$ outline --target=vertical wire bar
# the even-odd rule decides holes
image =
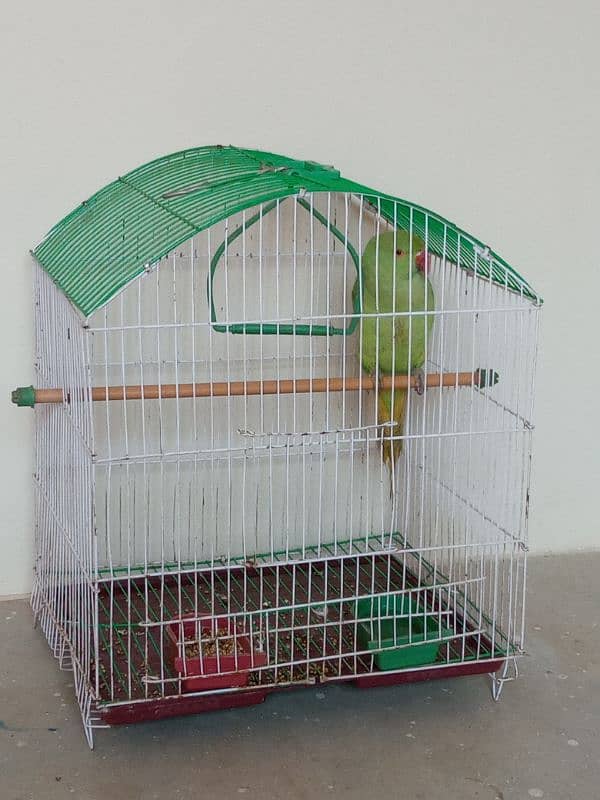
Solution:
[[[314,193],[310,193],[309,238],[309,312],[312,325],[315,315],[315,236],[314,225],[315,221],[314,206]],[[311,334],[308,338],[309,362],[309,374],[310,382],[308,396],[308,419],[304,430],[313,431],[313,421],[319,400],[315,396],[312,383],[315,376],[315,364],[316,358],[314,342],[314,338]],[[305,518],[304,542],[306,546],[307,527],[312,521],[312,504],[308,503],[306,494],[303,501],[304,520]],[[313,458],[309,452],[308,466],[309,472],[306,479],[310,490],[314,484],[313,475]],[[317,530],[318,547],[320,551],[322,536],[322,529]],[[306,458],[304,464],[306,469]],[[307,443],[310,445],[310,438]]]
[[[125,465],[126,497],[127,553],[127,574],[128,578],[127,585],[127,608],[131,610],[131,578],[132,556],[132,546],[135,547],[135,541],[131,541],[135,534],[135,526],[131,527],[131,490],[130,483],[131,477],[129,460]],[[126,370],[126,359],[124,326],[125,322],[124,303],[124,293],[121,293],[119,300],[121,333],[120,337],[121,343],[121,378],[123,390],[123,419],[125,454],[129,459],[129,439],[127,405],[125,398],[125,387],[127,383]],[[131,649],[131,620],[128,618],[127,633],[127,687],[128,697],[132,698]],[[122,540],[123,533],[122,529],[123,519],[121,514],[120,527],[120,539]],[[121,469],[121,482],[123,478]]]
[[[227,473],[226,477],[227,483],[227,564],[231,557],[231,542],[233,522],[233,491],[232,438],[233,422],[232,418],[233,398],[229,394],[227,400],[227,432],[226,436],[227,456]],[[225,224],[224,247],[224,263],[225,315],[228,325],[232,324],[230,301],[230,275],[229,252],[229,224],[227,220]],[[231,351],[230,336],[226,336],[226,376],[231,375]],[[228,596],[227,601],[227,614],[229,615],[231,609]],[[218,525],[218,510],[217,508],[216,525]],[[216,550],[218,551],[218,544]]]
[[[241,518],[242,551],[244,560],[248,560],[247,533],[246,523],[247,481],[248,459],[246,453],[244,453],[242,468]],[[246,215],[245,209],[242,213],[242,245],[241,252],[242,262],[241,266],[242,274],[241,278],[242,294],[242,319],[247,320],[247,238]],[[243,375],[244,387],[246,390],[248,379],[248,366],[247,339],[244,335],[242,342]],[[243,400],[244,430],[249,430],[248,411],[249,402],[247,393]],[[255,545],[255,552],[259,551]],[[246,596],[244,592],[244,605]]]
[[[175,484],[173,492],[173,515],[172,530],[174,554],[174,560],[177,566],[177,603],[176,614],[179,618],[183,612],[182,585],[182,536],[183,528],[181,516],[181,460],[178,456],[175,466]],[[172,317],[175,324],[173,345],[174,351],[174,377],[176,386],[179,387],[179,380],[180,344],[178,324],[180,320],[177,302],[177,275],[178,271],[175,253],[173,253],[172,262]],[[179,389],[177,387],[175,395],[175,422],[176,430],[175,445],[177,453],[181,452],[182,447],[181,440],[181,415]],[[178,252],[180,264],[182,253]],[[189,552],[186,559],[189,560]]]
[[[143,560],[143,573],[145,577],[143,583],[143,595],[144,621],[151,620],[150,612],[148,585],[148,573],[150,550],[150,482],[147,461],[145,457],[147,453],[147,409],[145,399],[142,392],[140,403],[141,429],[142,476],[142,498],[141,502],[142,510]],[[147,271],[137,284],[138,351],[139,359],[140,385],[145,385],[145,363],[144,342],[142,330],[143,315],[142,313],[144,289],[150,289],[151,274]],[[144,632],[144,665],[146,665],[146,672],[149,659],[149,630],[147,627]],[[145,698],[149,697],[149,682],[143,682]]]
[[[159,497],[160,519],[160,541],[161,545],[160,560],[161,577],[160,584],[160,606],[159,647],[161,655],[160,662],[160,691],[163,698],[165,693],[165,667],[164,660],[165,644],[164,640],[165,632],[165,604],[164,599],[166,575],[165,542],[165,484],[164,467],[165,463],[162,455],[169,446],[165,441],[166,433],[164,421],[163,404],[161,395],[159,393],[158,402],[158,421],[159,449],[161,456],[159,463],[159,472],[160,484]],[[161,343],[160,331],[161,319],[161,283],[160,278],[161,272],[159,267],[156,271],[155,317],[156,321],[156,345],[157,375],[159,386],[162,382]]]
[[[331,263],[332,255],[335,263],[335,241],[328,229],[324,232],[325,248],[325,312],[326,316],[324,322],[328,327],[333,324],[331,304]],[[325,356],[325,376],[329,381],[330,375],[331,337],[327,337],[327,341]],[[331,429],[330,414],[330,394],[328,389],[325,396],[325,430]],[[326,193],[326,218],[331,224],[331,192]],[[342,298],[343,296],[343,310],[345,314],[345,303],[346,281],[345,258],[344,259],[344,276]],[[344,361],[342,363],[342,377],[345,377]],[[342,324],[346,326],[347,322],[345,318]],[[345,427],[343,421],[341,426]]]

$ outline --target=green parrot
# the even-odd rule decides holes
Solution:
[[[427,255],[424,241],[417,236],[401,230],[386,232],[372,238],[366,245],[362,258],[362,312],[366,314],[434,310],[435,300],[433,289],[427,277]],[[375,378],[379,375],[407,375],[422,367],[426,357],[426,338],[433,325],[433,314],[410,316],[367,316],[362,319],[362,368]],[[383,457],[390,470],[393,484],[396,460],[402,451],[402,441],[393,441],[392,436],[402,436],[408,395],[408,390],[394,389],[392,406],[392,390],[379,390],[377,417],[379,425],[392,422],[396,423],[382,439]],[[353,300],[356,301],[361,282],[358,278],[353,288]]]

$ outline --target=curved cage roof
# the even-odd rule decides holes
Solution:
[[[235,213],[262,203],[306,192],[348,192],[362,195],[387,220],[401,228],[411,228],[428,242],[428,249],[483,277],[524,295],[536,303],[541,303],[541,298],[517,272],[487,247],[443,218],[427,210],[342,177],[336,169],[310,161],[301,161],[266,152],[217,145],[189,149],[160,158],[139,167],[103,188],[55,225],[33,252],[34,256],[74,305],[87,317],[111,300],[121,289],[153,263],[199,232]]]

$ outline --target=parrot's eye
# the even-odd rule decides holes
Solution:
[[[404,255],[404,251],[400,250],[402,249],[397,249],[396,251],[396,255],[400,256]]]

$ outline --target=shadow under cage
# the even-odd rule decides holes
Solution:
[[[510,266],[477,240],[429,211],[344,179],[331,167],[233,147],[203,147],[174,154],[145,165],[106,187],[57,225],[36,249],[36,386],[15,391],[16,403],[35,406],[37,511],[34,611],[60,663],[72,668],[88,741],[96,726],[261,702],[275,688],[341,680],[367,686],[471,673],[492,673],[496,699],[523,649],[524,592],[536,342],[541,298]]]

